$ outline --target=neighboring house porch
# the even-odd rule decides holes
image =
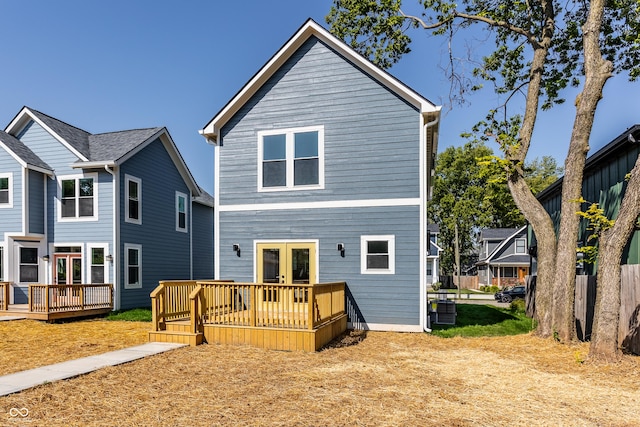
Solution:
[[[10,300],[10,289],[12,285],[10,282],[0,282],[0,316],[17,316],[31,319],[51,321],[67,318],[105,314],[113,310],[113,284],[85,284],[63,285],[31,284],[28,288],[28,304],[13,304]]]

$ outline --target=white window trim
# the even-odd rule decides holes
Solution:
[[[138,289],[142,288],[142,245],[136,244],[124,243],[124,289]],[[138,267],[139,271],[138,278],[138,283],[134,284],[129,284],[129,274],[128,251],[129,249],[133,249],[138,251]]]
[[[140,225],[142,224],[142,180],[136,177],[126,174],[125,175],[125,222]],[[129,204],[130,200],[129,195],[129,182],[133,182],[137,183],[138,189],[138,219],[134,219],[129,217]]]
[[[361,274],[385,274],[390,275],[395,274],[395,235],[363,235],[361,238]],[[388,241],[389,269],[367,269],[367,241]]]
[[[98,220],[98,173],[88,173],[86,174],[66,175],[57,177],[57,198],[56,202],[57,212],[57,220],[60,222],[77,222],[94,221]],[[92,178],[94,183],[93,188],[93,216],[79,217],[80,216],[70,217],[62,217],[61,212],[62,188],[62,181],[73,179],[77,181],[85,178]],[[76,213],[78,213],[79,203],[76,206]],[[76,185],[77,190],[75,191],[79,192],[79,186]],[[75,199],[79,201],[79,198]]]
[[[175,196],[175,227],[176,231],[181,232],[187,233],[189,228],[189,197],[184,193],[176,191]],[[185,227],[180,229],[179,225],[179,201],[180,197],[185,198]]]
[[[92,249],[97,248],[102,248],[104,251],[104,283],[110,283],[109,278],[109,261],[106,259],[109,254],[109,244],[91,243],[87,243],[86,267],[86,271],[87,283],[92,284]]]
[[[524,238],[517,238],[515,241],[514,248],[515,254],[525,254],[527,253],[526,244],[526,239]],[[523,241],[524,243],[523,248],[525,249],[521,252],[518,252],[518,241]]]
[[[5,256],[5,248],[3,244],[0,244],[0,281],[4,281],[6,277],[5,270],[6,263]]]
[[[296,191],[314,189],[324,189],[325,185],[324,162],[324,126],[313,126],[309,127],[290,128],[264,131],[258,131],[258,171],[257,175],[258,181],[258,192]],[[294,156],[295,152],[294,147],[294,134],[318,131],[318,184],[306,185],[294,185]],[[263,187],[263,136],[286,134],[286,185],[279,187]]]
[[[8,202],[6,203],[0,203],[0,209],[5,208],[13,208],[13,173],[9,172],[10,173],[0,173],[0,178],[8,178]]]

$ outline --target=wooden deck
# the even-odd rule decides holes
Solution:
[[[0,282],[0,316],[16,316],[39,320],[52,321],[60,319],[106,314],[113,310],[113,286],[109,284],[85,284],[65,285],[29,284],[28,304],[9,304],[10,282]]]
[[[345,311],[345,282],[308,285],[304,284],[282,284],[236,283],[228,281],[179,281],[175,282],[162,282],[151,295],[154,327],[149,335],[150,341],[179,342],[197,345],[203,342],[226,344],[244,344],[268,349],[316,351],[346,330],[347,318]]]

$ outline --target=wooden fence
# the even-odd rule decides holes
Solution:
[[[109,309],[113,307],[113,288],[112,284],[86,284],[64,285],[29,284],[29,312],[36,313],[77,312],[98,309]]]
[[[640,355],[640,265],[621,265],[621,285],[620,292],[621,302],[618,335],[618,341],[620,346],[625,352]],[[574,308],[577,338],[587,342],[591,337],[597,289],[597,276],[578,275],[576,279],[575,302]],[[535,276],[527,278],[527,315],[533,316],[535,309]]]

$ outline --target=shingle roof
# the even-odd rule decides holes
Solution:
[[[530,261],[530,256],[525,254],[510,254],[500,258],[492,259],[490,263],[495,265],[496,264],[516,264],[529,265]]]
[[[53,170],[48,164],[41,159],[30,149],[15,137],[5,132],[0,130],[0,141],[26,164],[49,170]]]
[[[164,128],[158,127],[154,128],[139,129],[90,135],[88,139],[89,155],[87,156],[90,161],[101,161],[118,160]]]
[[[491,239],[492,240],[502,240],[507,238],[514,234],[519,228],[492,228],[488,229],[483,229],[480,236],[481,240]]]
[[[85,157],[90,158],[89,138],[90,133],[33,109],[29,108],[29,110],[40,120],[54,132],[62,138]]]

